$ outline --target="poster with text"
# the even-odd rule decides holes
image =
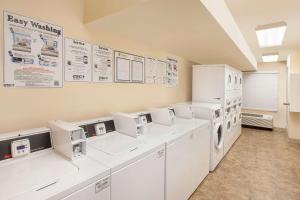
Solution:
[[[158,77],[156,77],[157,73],[156,71],[157,65],[157,60],[153,58],[147,58],[146,61],[145,79],[145,82],[149,84],[154,84],[156,82],[156,78]]]
[[[113,57],[114,59],[113,49],[105,47],[98,45],[93,45],[93,60],[92,65],[93,73],[93,82],[99,82],[108,83],[113,82]]]
[[[167,83],[167,62],[161,60],[157,60],[156,76],[156,82],[154,83],[159,84],[163,84],[163,85]]]
[[[178,60],[176,59],[171,58],[167,58],[167,86],[172,87],[176,87],[178,84],[178,69],[179,65],[178,64]]]
[[[65,56],[64,63],[65,77],[65,81],[78,82],[87,82],[91,81],[91,44],[86,42],[68,38],[65,38]]]
[[[62,69],[63,61],[63,28],[55,25],[5,11],[3,14],[4,24],[4,86],[9,87],[63,87],[63,73]]]

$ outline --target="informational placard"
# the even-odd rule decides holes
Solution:
[[[178,60],[176,59],[171,58],[167,58],[167,85],[170,87],[176,87],[178,84],[178,69],[179,65],[178,64]]]
[[[156,81],[157,76],[156,78],[157,71],[156,73],[157,64],[157,60],[154,58],[149,58],[149,56],[146,60],[146,64],[145,69],[146,67],[145,74],[145,82],[148,84],[154,84]]]
[[[27,17],[4,11],[4,86],[9,87],[63,87],[63,28],[55,25],[37,20]]]
[[[69,38],[65,38],[65,55],[64,66],[65,74],[64,72],[65,77],[65,81],[80,82],[87,82],[91,81],[91,60],[92,55],[91,50],[91,44],[86,42]]]
[[[156,82],[154,83],[159,84],[166,84],[167,82],[167,63],[166,61],[158,60],[157,61],[156,76]]]
[[[118,82],[129,82],[144,83],[144,74],[145,62],[145,58],[140,56],[130,54],[117,51],[115,51],[115,81]]]
[[[93,45],[93,68],[92,66],[93,72],[93,82],[104,83],[108,83],[113,82],[113,60],[114,58],[113,49],[99,45]]]

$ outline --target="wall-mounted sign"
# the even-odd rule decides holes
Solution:
[[[146,64],[145,69],[146,67],[145,74],[145,82],[149,84],[154,84],[156,82],[157,74],[156,70],[157,66],[157,60],[153,58],[147,58],[146,60]]]
[[[168,63],[166,61],[158,60],[157,59],[156,75],[156,82],[154,83],[159,84],[167,84],[167,65]]]
[[[178,84],[178,73],[179,63],[177,59],[169,58],[167,58],[167,82],[166,84],[170,87],[176,87]]]
[[[140,56],[130,54],[117,51],[115,51],[115,81],[118,82],[127,82],[144,83],[144,74],[145,58]]]
[[[93,72],[93,82],[107,82],[105,83],[113,82],[113,49],[106,47],[105,47],[98,45],[93,45],[93,68],[92,66]]]
[[[91,50],[91,44],[86,42],[68,38],[65,38],[65,58],[64,63],[65,77],[65,81],[82,82],[87,82],[91,81],[91,55],[92,57]]]
[[[63,57],[63,28],[55,25],[5,11],[4,14],[4,86],[9,87],[62,87],[63,83],[63,73],[62,69]]]

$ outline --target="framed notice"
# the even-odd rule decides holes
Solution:
[[[63,87],[63,28],[59,26],[27,17],[4,11],[3,15],[4,25],[4,87]]]
[[[113,49],[106,47],[98,45],[93,45],[93,68],[92,66],[93,72],[93,82],[102,83],[108,83],[113,82],[113,58],[114,60],[113,53]]]
[[[130,54],[117,51],[115,51],[115,82],[129,82],[140,83],[144,83],[144,78],[145,58],[140,56]]]
[[[73,39],[69,38],[65,38],[65,58],[64,63],[65,77],[65,81],[80,82],[87,82],[91,81],[91,55],[92,57],[91,50],[91,44],[90,44],[86,42]]]

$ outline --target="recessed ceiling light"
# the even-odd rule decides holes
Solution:
[[[279,54],[277,53],[272,53],[270,54],[266,54],[262,55],[262,58],[263,62],[277,62],[279,57]]]
[[[258,40],[259,46],[262,47],[269,47],[278,46],[282,45],[284,36],[287,28],[287,24],[284,22],[279,22],[277,23],[260,26],[256,28],[256,33]]]

